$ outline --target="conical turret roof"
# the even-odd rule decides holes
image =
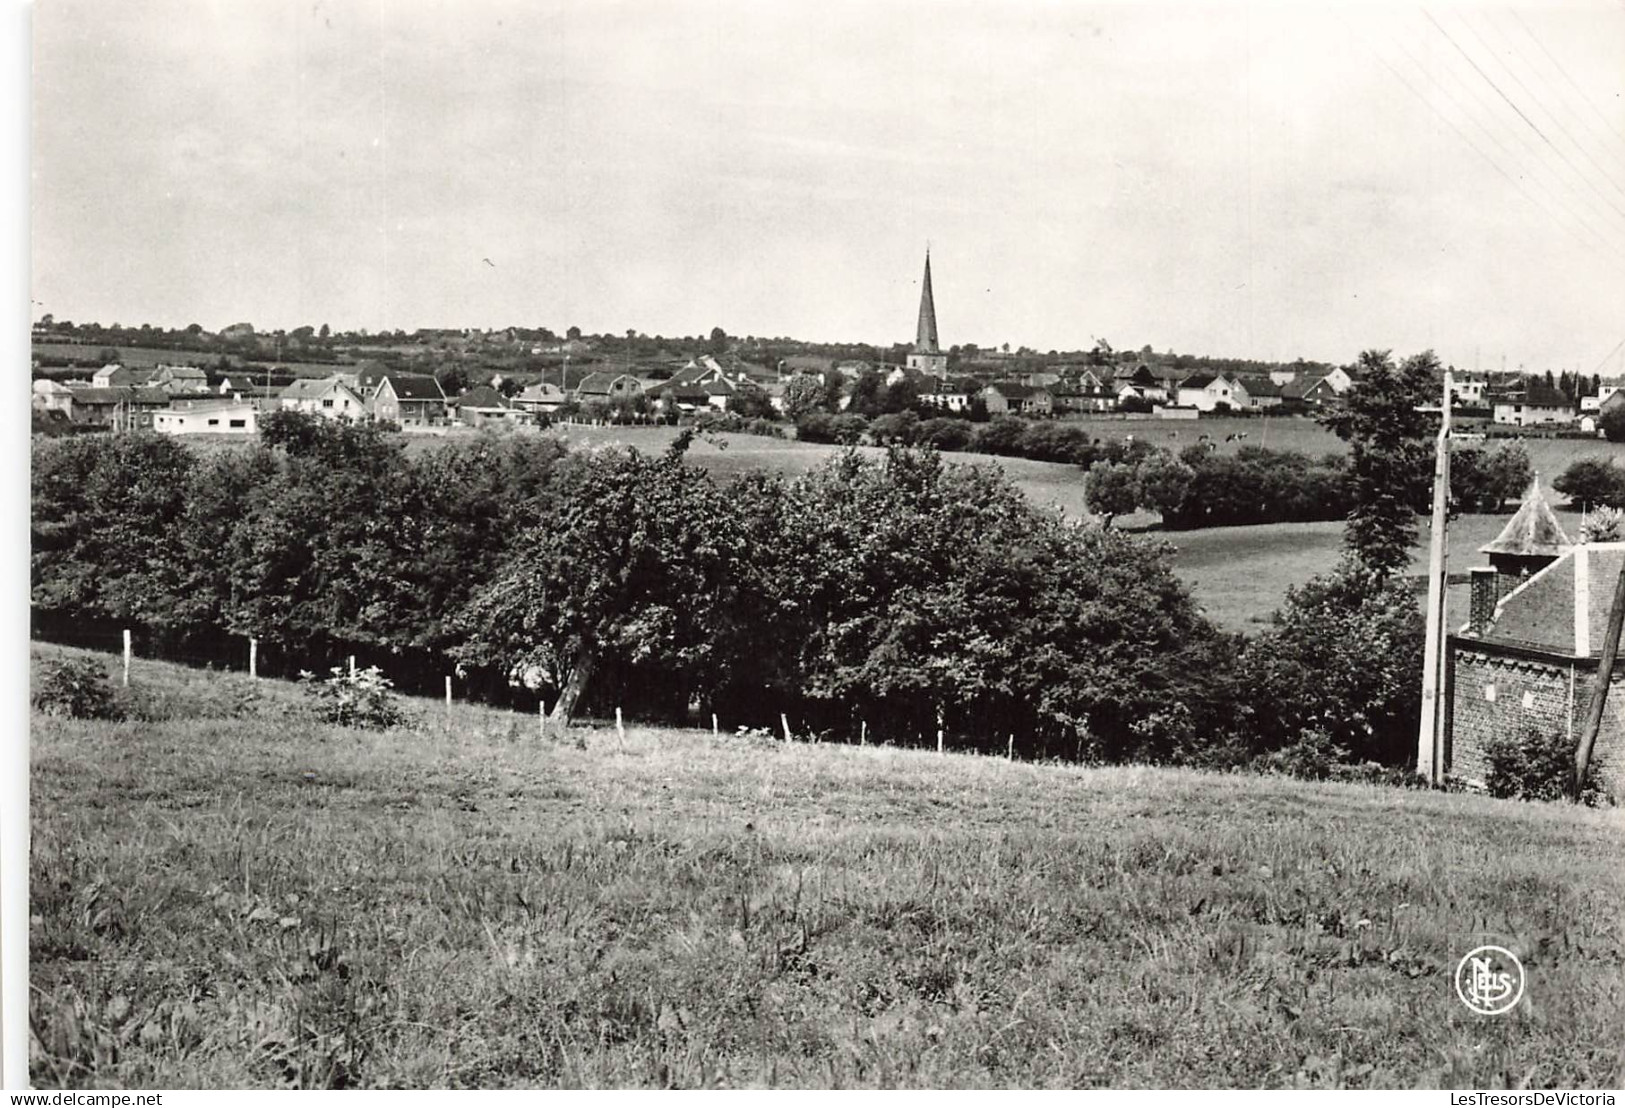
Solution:
[[[1561,556],[1574,546],[1566,534],[1542,492],[1537,473],[1526,493],[1521,506],[1495,540],[1479,548],[1481,553],[1525,556]]]

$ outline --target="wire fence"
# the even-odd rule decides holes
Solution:
[[[483,671],[458,675],[456,663],[437,651],[335,641],[291,647],[276,642],[212,629],[171,631],[35,612],[31,621],[31,639],[123,656],[128,642],[132,667],[144,659],[168,662],[208,671],[250,674],[257,677],[292,680],[307,672],[323,678],[335,670],[347,672],[376,666],[400,693],[417,696],[444,698],[447,678],[452,678],[455,699],[535,712],[545,699],[541,692]]]

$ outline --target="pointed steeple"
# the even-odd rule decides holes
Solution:
[[[926,254],[918,321],[916,341],[914,349],[916,353],[935,354],[940,353],[932,287],[929,249]]]

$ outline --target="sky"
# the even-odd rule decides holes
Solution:
[[[978,2],[495,2],[491,0],[39,0],[32,14],[31,315],[105,324],[366,328],[579,326],[588,333],[729,334],[888,344],[912,340],[923,258],[929,244],[941,342],[1067,350],[1110,344],[1222,356],[1351,362],[1362,349],[1435,350],[1452,365],[1625,372],[1625,9],[1613,0],[1488,5]]]

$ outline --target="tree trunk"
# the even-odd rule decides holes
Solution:
[[[578,652],[577,657],[567,676],[563,687],[551,713],[552,721],[561,726],[569,724],[579,700],[586,688],[596,667],[596,657],[591,647],[584,644]]]

